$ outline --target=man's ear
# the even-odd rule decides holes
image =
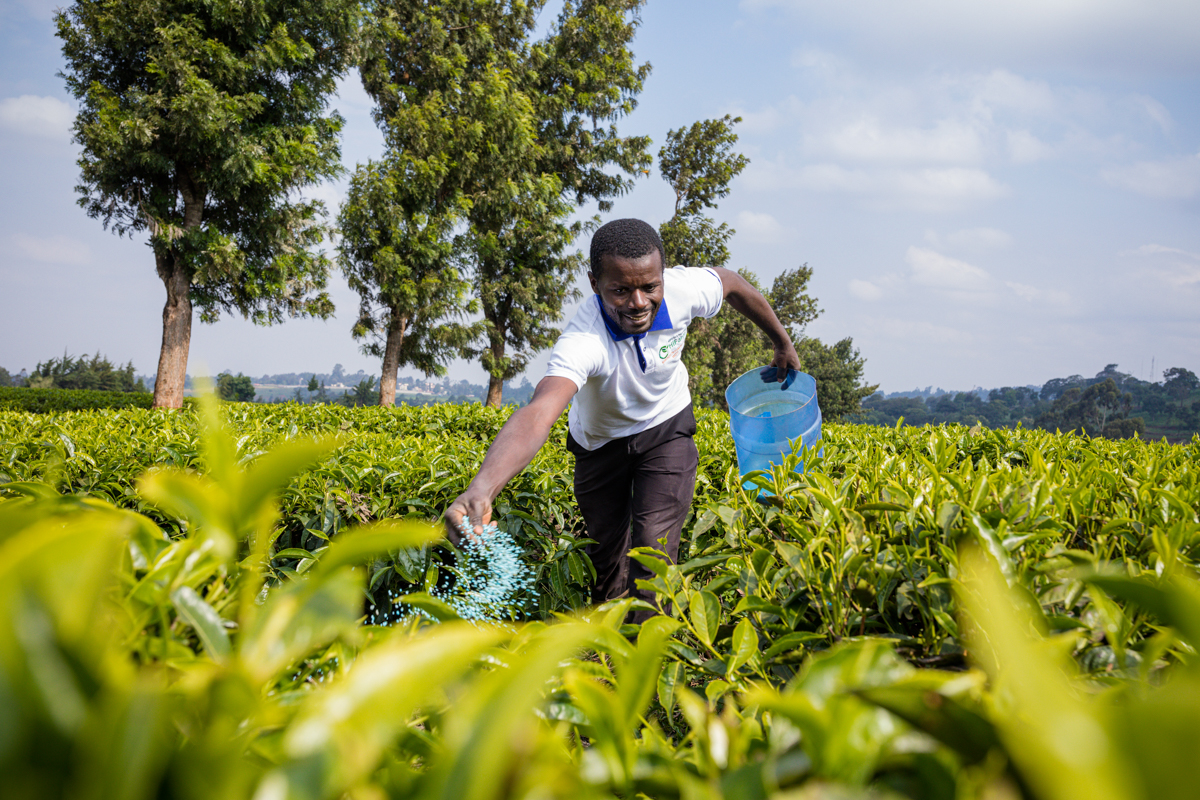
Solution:
[[[587,274],[592,289],[595,294],[600,294],[596,278],[590,269]]]

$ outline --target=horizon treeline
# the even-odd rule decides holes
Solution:
[[[862,412],[849,420],[874,425],[894,426],[902,420],[904,425],[958,423],[970,426],[980,424],[990,428],[1017,427],[1070,431],[1111,438],[1166,438],[1170,441],[1184,441],[1200,430],[1200,381],[1194,372],[1178,366],[1164,370],[1162,382],[1145,381],[1120,371],[1114,362],[1090,378],[1077,375],[1049,380],[1040,387],[1022,386],[960,392],[947,392],[877,393],[863,400]]]
[[[845,417],[847,422],[886,426],[955,423],[1000,428],[1024,427],[1078,432],[1111,438],[1139,437],[1183,441],[1200,431],[1200,378],[1188,368],[1174,367],[1164,370],[1162,382],[1146,381],[1122,372],[1114,362],[1090,378],[1078,375],[1047,380],[1039,389],[1033,385],[964,391],[924,390],[889,393],[879,391],[863,400],[861,412]],[[99,352],[92,356],[52,358],[38,364],[33,373],[12,373],[0,366],[0,386],[136,392],[150,391],[155,377],[137,375],[131,361],[121,368]],[[328,372],[310,371],[266,374],[256,377],[237,375],[249,389],[251,383],[300,387],[289,395],[257,396],[245,393],[227,399],[310,403],[350,401],[353,405],[378,404],[378,390],[374,375],[361,369],[350,374],[338,363]],[[481,402],[487,400],[488,385],[400,375],[398,385],[408,389],[433,384],[445,390],[433,402]],[[520,406],[527,402],[535,386],[524,376],[519,384],[516,380],[504,383],[505,396]],[[346,398],[323,391],[340,382],[345,388]],[[188,389],[201,376],[187,376]],[[232,375],[225,370],[212,380]]]

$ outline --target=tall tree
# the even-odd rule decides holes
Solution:
[[[508,177],[509,165],[527,158],[534,146],[531,102],[515,85],[518,65],[527,54],[526,39],[536,23],[536,7],[520,0],[442,0],[433,4],[416,0],[372,0],[363,27],[362,85],[376,102],[373,114],[385,137],[385,158],[358,168],[340,218],[343,239],[340,249],[342,267],[361,300],[354,336],[369,339],[363,350],[383,358],[380,392],[381,404],[394,404],[398,367],[412,364],[427,375],[444,375],[446,360],[461,353],[481,327],[462,324],[460,317],[479,308],[465,297],[469,286],[463,276],[471,261],[460,253],[463,238],[455,233],[475,198],[485,191],[497,191],[511,198],[518,193]]]
[[[471,255],[475,260],[475,290],[483,308],[483,340],[468,351],[479,358],[489,377],[485,405],[500,407],[504,383],[524,371],[533,354],[551,345],[560,331],[554,323],[561,320],[564,303],[581,295],[573,285],[575,276],[586,261],[582,255],[568,250],[583,227],[580,223],[568,223],[568,216],[575,207],[562,196],[560,183],[554,176],[542,175],[532,181],[507,204],[483,202],[472,216]]]
[[[222,311],[238,312],[263,325],[281,321],[285,315],[329,316],[334,308],[325,290],[329,260],[313,248],[324,239],[323,204],[302,198],[298,192],[340,172],[339,134],[343,119],[327,112],[328,99],[351,60],[356,33],[358,0],[257,0],[248,4],[199,0],[78,0],[55,18],[66,62],[63,78],[81,106],[73,136],[81,148],[80,205],[120,235],[146,231],[167,296],[154,402],[159,407],[181,407],[194,306],[199,308],[202,321],[214,322]]]
[[[724,223],[718,223],[703,213],[729,194],[731,181],[749,164],[749,159],[733,150],[738,138],[733,128],[742,118],[729,116],[703,121],[668,132],[666,143],[659,153],[660,172],[675,192],[674,215],[659,227],[669,263],[695,266],[725,266],[730,258],[728,243],[736,231]],[[849,337],[830,347],[804,335],[805,327],[821,313],[814,298],[806,292],[813,270],[805,264],[777,275],[769,291],[763,289],[754,273],[744,268],[738,272],[764,294],[793,340],[804,370],[815,377],[823,415],[832,421],[859,410],[862,399],[872,394],[877,387],[862,385],[863,361]],[[693,397],[701,404],[726,408],[724,391],[740,374],[771,361],[772,344],[750,321],[728,307],[713,318],[695,320],[690,326],[683,356]]]
[[[527,46],[512,47],[514,84],[530,102],[534,147],[507,163],[502,176],[472,198],[469,233],[475,292],[481,303],[484,320],[483,342],[475,349],[490,377],[486,404],[500,406],[504,381],[522,372],[532,354],[552,343],[565,301],[577,296],[572,284],[582,260],[568,248],[585,226],[569,222],[570,213],[580,204],[596,200],[601,211],[611,210],[611,199],[632,187],[632,177],[645,172],[652,161],[646,151],[649,138],[621,136],[615,122],[633,110],[650,66],[636,63],[630,47],[645,0],[567,0],[548,36]]]
[[[733,128],[742,118],[728,115],[722,118],[702,121],[668,132],[666,142],[658,154],[660,172],[675,193],[674,214],[660,227],[667,263],[674,265],[725,267],[730,259],[728,243],[736,231],[724,223],[718,224],[702,212],[717,207],[717,200],[728,195],[730,182],[750,163],[747,157],[732,150],[738,138]],[[734,312],[723,311],[712,319],[697,319],[689,326],[688,339],[682,358],[689,375],[689,387],[696,402],[725,407],[724,394],[728,374],[747,362],[758,363],[761,353],[760,336],[752,324]],[[744,268],[739,272],[760,290],[755,275]]]
[[[411,365],[428,376],[445,374],[445,365],[472,337],[472,327],[458,322],[460,316],[477,308],[465,298],[469,285],[461,276],[453,259],[453,227],[457,216],[451,211],[438,211],[433,203],[425,214],[414,200],[412,170],[401,167],[395,155],[383,162],[371,162],[356,169],[339,216],[339,262],[351,288],[360,295],[359,315],[351,332],[356,339],[364,340],[363,353],[382,358],[379,398],[380,405],[394,405],[399,367]]]

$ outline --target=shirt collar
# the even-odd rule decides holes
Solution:
[[[631,334],[624,331],[608,316],[598,294],[594,296],[606,329],[613,341],[621,341],[629,338],[642,339],[646,334]],[[670,329],[672,325],[665,298],[659,306],[651,325],[647,332]]]

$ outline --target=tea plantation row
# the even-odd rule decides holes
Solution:
[[[1193,573],[1200,537],[1199,439],[1183,446],[1084,439],[1041,432],[827,426],[823,454],[808,452],[804,476],[786,466],[754,479],[771,494],[758,502],[741,489],[723,416],[699,413],[700,473],[680,565],[637,554],[653,571],[660,615],[639,628],[620,624],[629,601],[561,617],[583,606],[591,578],[560,421],[548,445],[498,500],[500,523],[523,545],[539,591],[513,603],[511,625],[496,628],[399,616],[394,600],[419,598],[437,583],[447,556],[430,527],[393,520],[434,517],[467,483],[507,412],[460,406],[397,409],[236,405],[221,409],[229,435],[198,425],[197,414],[131,409],[43,416],[0,411],[0,632],[0,696],[18,709],[0,729],[0,764],[30,796],[219,797],[854,797],[1182,797],[1200,771],[1191,751],[1199,725],[1200,592]]]

